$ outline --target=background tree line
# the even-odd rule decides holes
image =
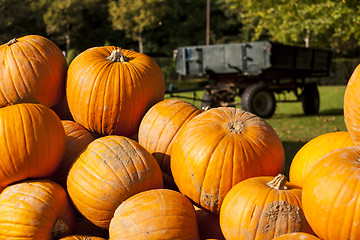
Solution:
[[[49,38],[56,43],[71,57],[90,47],[105,45],[112,45],[143,52],[154,57],[161,56],[171,57],[173,49],[179,46],[206,44],[206,0],[65,0],[0,0],[0,40],[1,44],[5,43],[15,37],[31,34],[38,34]],[[336,57],[347,57],[358,58],[360,51],[360,24],[359,0],[277,0],[211,0],[210,29],[210,44],[265,40],[270,40],[292,45],[331,49]]]

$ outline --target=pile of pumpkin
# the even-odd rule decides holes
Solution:
[[[360,144],[360,121],[358,68],[349,81],[345,96],[344,115],[348,131],[328,133],[309,141],[296,155],[291,164],[289,182],[283,174],[285,155],[282,143],[275,131],[266,121],[251,113],[231,107],[224,107],[202,110],[181,99],[164,99],[165,83],[161,70],[154,60],[143,54],[111,46],[95,47],[82,52],[67,66],[64,56],[56,44],[41,36],[29,35],[0,45],[0,239],[111,239],[337,239],[360,239],[359,213],[360,149],[354,145]]]

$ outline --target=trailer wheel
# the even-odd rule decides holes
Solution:
[[[231,104],[234,102],[234,93],[228,90],[212,90],[211,92],[207,91],[203,94],[201,102],[201,108],[205,108],[208,107],[213,108],[223,106],[235,106]]]
[[[255,84],[251,85],[245,89],[241,97],[241,101],[242,109],[253,113],[262,118],[270,118],[274,114],[276,106],[275,98],[273,93],[266,85],[262,84]]]
[[[303,91],[301,95],[301,98],[303,110],[305,115],[314,115],[318,113],[319,111],[320,100],[317,85],[316,83],[312,83],[310,84],[306,84]]]

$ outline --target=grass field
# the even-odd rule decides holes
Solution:
[[[299,149],[308,141],[320,135],[331,132],[338,131],[346,131],[343,114],[343,99],[346,87],[347,86],[319,86],[320,100],[320,109],[319,114],[312,116],[305,116],[303,113],[301,102],[278,102],[277,104],[275,113],[273,117],[265,120],[274,128],[282,141],[284,147],[286,160],[285,173],[287,176],[288,174],[289,167],[293,158]],[[200,107],[200,102],[187,99],[184,99],[197,106]],[[195,98],[201,98],[203,92],[196,92]],[[182,93],[182,95],[189,97],[194,97],[193,93]],[[287,99],[296,98],[290,94],[286,96]]]

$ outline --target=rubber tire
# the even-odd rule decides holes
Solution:
[[[206,107],[214,108],[220,106],[219,104],[216,104],[212,98],[211,94],[207,91],[203,94],[201,101],[201,109],[205,108]]]
[[[275,98],[273,93],[266,85],[262,84],[253,84],[246,88],[243,93],[241,97],[241,101],[242,109],[246,111],[250,112],[262,118],[268,118],[272,117],[275,111],[276,107],[276,103]]]
[[[303,91],[301,95],[301,99],[303,111],[305,115],[315,115],[319,113],[320,100],[318,88],[316,83],[312,83],[310,84],[306,84]]]

